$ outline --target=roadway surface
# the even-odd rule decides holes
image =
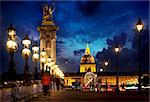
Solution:
[[[149,102],[149,94],[145,95],[145,93],[141,93],[141,94],[134,92],[122,92],[118,94],[120,95],[115,95],[117,94],[113,92],[105,93],[101,93],[89,92],[73,91],[52,91],[50,95],[45,96],[41,94],[37,96],[33,97],[32,98],[27,100],[27,102]]]

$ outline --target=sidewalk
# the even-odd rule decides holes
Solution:
[[[34,97],[27,101],[30,102],[49,102],[47,101],[54,102],[78,102],[82,101],[89,102],[100,102],[101,99],[101,102],[149,102],[149,96],[147,95],[145,96],[136,94],[132,92],[124,93],[119,93],[119,95],[115,95],[117,94],[113,92],[105,93],[101,93],[89,92],[73,91],[52,91],[51,94],[46,96],[42,95],[42,94],[37,97]]]

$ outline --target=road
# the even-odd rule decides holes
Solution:
[[[28,100],[28,102],[149,102],[149,96],[147,95],[144,96],[144,93],[143,95],[135,93],[127,92],[129,93],[120,93],[119,95],[115,95],[117,94],[112,92],[106,93],[101,93],[89,92],[73,91],[53,91],[49,96],[45,96],[41,94],[41,95],[34,97]]]

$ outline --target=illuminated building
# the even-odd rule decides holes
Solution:
[[[97,76],[97,81],[101,83],[103,85],[105,85],[106,79],[106,75],[107,77],[108,86],[109,85],[116,85],[116,73],[112,72],[106,72],[108,73],[102,72],[99,72],[95,73]],[[124,84],[124,85],[133,84],[137,84],[138,82],[138,74],[136,73],[129,73],[125,72],[123,73],[119,73],[119,85]],[[65,86],[72,86],[72,83],[77,81],[80,82],[81,86],[83,85],[84,81],[84,77],[86,73],[66,73],[65,76]]]
[[[116,72],[114,72],[96,71],[96,65],[94,57],[90,54],[90,49],[88,45],[87,46],[85,52],[85,53],[81,59],[80,64],[80,68],[79,72],[75,73],[65,73],[65,79],[64,77],[65,86],[73,86],[75,82],[81,83],[80,84],[80,86],[83,87],[83,86],[88,84],[92,77],[93,75],[93,81],[98,82],[102,85],[103,89],[106,85],[106,78],[107,76],[107,80],[108,92],[110,89],[110,87],[115,87],[116,85]],[[125,85],[137,85],[138,83],[138,73],[136,72],[120,72],[118,73],[119,75],[118,79],[119,81],[118,85],[120,86]],[[86,78],[85,77],[87,73],[89,73],[91,74],[88,74]]]
[[[89,72],[96,72],[96,65],[94,57],[91,55],[90,50],[90,46],[89,48],[88,43],[86,49],[84,56],[81,58],[80,67],[80,73],[91,71]]]

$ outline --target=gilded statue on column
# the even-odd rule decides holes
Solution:
[[[52,21],[53,15],[54,9],[55,11],[55,7],[54,3],[52,4],[48,7],[48,5],[44,4],[43,7],[43,23],[45,23],[51,21]]]

